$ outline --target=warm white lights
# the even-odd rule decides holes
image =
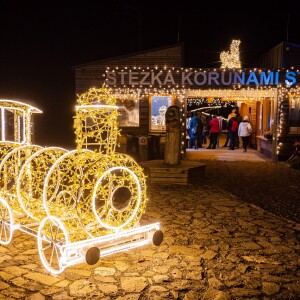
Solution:
[[[22,208],[26,214],[34,220],[41,221],[46,215],[42,195],[43,197],[43,188],[46,176],[53,163],[62,155],[68,151],[64,149],[57,147],[50,147],[48,148],[43,148],[37,151],[27,159],[23,166],[21,167],[17,182],[17,192],[18,200]]]
[[[4,199],[0,198],[0,244],[6,245],[10,243],[12,239],[13,233],[13,229],[14,221],[12,209],[10,207]]]
[[[159,223],[140,226],[139,222],[146,206],[146,178],[141,167],[128,155],[115,152],[117,139],[120,134],[117,123],[118,111],[116,104],[116,97],[111,95],[107,89],[97,89],[93,88],[78,97],[74,121],[77,149],[70,151],[57,147],[44,148],[30,144],[30,114],[35,109],[18,102],[9,102],[14,112],[13,119],[14,136],[20,138],[19,130],[26,133],[24,143],[6,142],[5,124],[7,101],[0,102],[2,126],[2,140],[0,144],[0,244],[7,244],[11,241],[14,230],[18,229],[37,238],[39,255],[45,268],[53,274],[60,274],[66,267],[85,261],[90,264],[96,263],[101,256],[129,250],[152,242],[158,246],[162,240],[162,234],[159,230]],[[24,125],[22,130],[20,124],[21,117]],[[158,231],[159,239],[153,236]],[[25,116],[23,107],[27,109]]]
[[[129,224],[133,219],[135,217],[140,206],[142,195],[140,183],[138,178],[135,173],[126,167],[118,166],[109,169],[103,173],[96,183],[92,199],[92,209],[99,223],[105,228],[116,230],[121,229]],[[114,194],[118,192],[118,190],[124,193],[128,192],[128,205],[124,205],[121,210],[117,205],[114,205]],[[103,190],[103,185],[107,185],[107,181],[111,182],[107,189],[108,193],[106,197],[102,194]],[[124,181],[128,181],[131,180],[131,190],[128,189],[128,191],[124,189]],[[117,182],[116,178],[122,176],[123,178]],[[103,205],[99,207],[99,203],[103,202]],[[127,204],[125,200],[125,204]]]
[[[189,90],[186,94],[187,98],[197,97],[208,98],[206,97],[219,98],[228,98],[230,102],[230,98],[235,99],[239,98],[242,99],[256,98],[275,97],[276,93],[277,93],[277,89],[273,88],[265,89],[257,89],[249,88],[247,89],[240,89],[236,90],[232,89],[222,89],[196,90]]]
[[[1,136],[0,140],[4,142],[9,141],[9,142],[26,143],[31,143],[31,115],[34,113],[42,113],[42,111],[32,106],[22,102],[13,100],[1,99],[0,98],[1,116]],[[22,127],[20,126],[22,122]]]
[[[232,40],[232,42],[230,46],[230,51],[225,51],[221,52],[220,57],[222,63],[221,68],[227,68],[231,69],[236,68],[241,68],[240,55],[239,46],[241,42],[240,40]]]

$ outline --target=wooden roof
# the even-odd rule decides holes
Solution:
[[[155,52],[169,49],[173,48],[177,48],[180,47],[181,49],[181,53],[183,54],[183,50],[184,44],[182,43],[175,43],[177,44],[173,44],[166,46],[155,48],[145,50],[136,52],[130,53],[123,55],[112,57],[107,58],[82,64],[79,64],[72,67],[73,70],[88,67],[93,65],[104,64],[113,61],[125,60],[129,58],[147,54]],[[183,59],[183,55],[182,56],[182,61]]]

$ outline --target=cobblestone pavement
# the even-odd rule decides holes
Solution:
[[[147,246],[128,252],[102,258],[95,266],[82,264],[67,268],[62,274],[52,276],[42,267],[37,250],[36,239],[24,233],[17,232],[11,244],[0,247],[0,300],[15,299],[41,300],[46,299],[66,300],[73,299],[112,299],[123,300],[158,299],[182,299],[186,300],[209,299],[225,300],[230,299],[300,299],[300,244],[299,239],[300,225],[274,215],[247,203],[241,201],[232,195],[221,190],[214,190],[209,186],[201,186],[173,187],[153,187],[148,190],[149,202],[142,220],[145,224],[160,220],[165,237],[161,246]]]

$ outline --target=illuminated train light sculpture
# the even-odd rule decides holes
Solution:
[[[5,100],[5,104],[0,100],[1,112],[7,110],[15,114],[14,122],[15,138],[14,142],[7,142],[5,138],[5,113],[2,113],[2,140],[0,147],[0,244],[9,244],[16,229],[37,237],[38,251],[44,267],[53,274],[60,274],[66,267],[84,262],[91,264],[97,263],[100,257],[127,250],[151,243],[159,246],[164,238],[158,223],[140,226],[140,219],[145,210],[147,198],[145,176],[141,167],[128,155],[114,152],[120,132],[117,125],[118,109],[115,98],[105,88],[101,89],[92,89],[78,97],[74,123],[77,149],[70,151],[57,147],[45,148],[31,144],[31,113],[42,113],[34,108],[19,102]],[[22,126],[23,139],[19,131]],[[16,114],[22,114],[22,121]]]

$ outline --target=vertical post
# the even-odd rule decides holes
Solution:
[[[279,113],[278,94],[278,87],[275,91],[274,100],[274,116],[273,120],[274,120],[273,124],[273,128],[272,147],[272,161],[274,162],[278,162],[277,148],[278,142],[278,127],[280,115]]]
[[[179,16],[178,21],[178,31],[177,42],[180,43],[181,33],[180,35],[181,31],[181,16]]]
[[[20,137],[21,129],[20,125],[21,123],[21,118],[19,114],[17,117],[17,142],[20,143],[21,141],[21,135]]]
[[[25,110],[23,113],[23,142],[27,143],[28,141],[27,142],[26,129],[26,122],[28,121],[26,115]]]
[[[171,106],[167,109],[166,116],[166,140],[165,144],[164,163],[167,164],[171,165],[180,164],[181,152],[181,124],[179,114],[179,110],[178,106],[173,105],[175,106]]]
[[[1,128],[2,126],[1,135],[2,133],[1,140],[4,141],[5,141],[5,119],[4,108],[1,108]]]
[[[26,142],[27,144],[31,144],[31,115],[29,110],[26,114],[26,123],[25,121],[27,129],[26,132]]]

